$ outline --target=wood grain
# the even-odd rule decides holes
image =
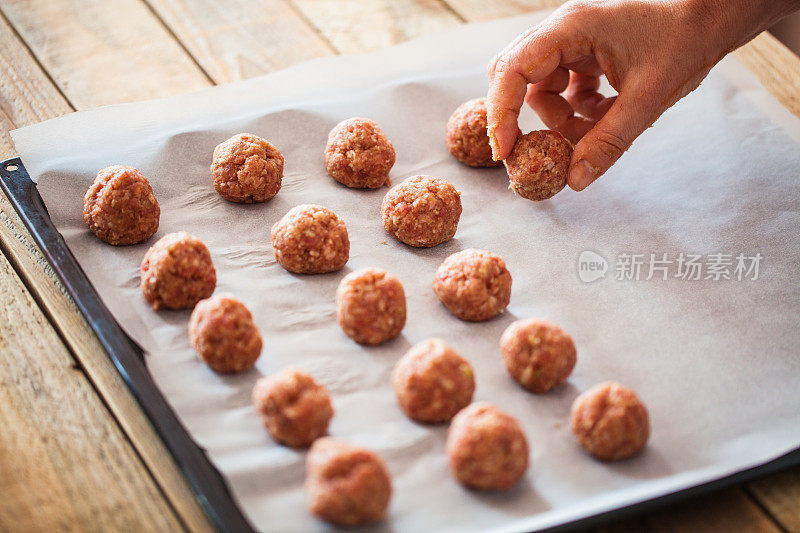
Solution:
[[[190,91],[209,86],[210,82],[202,71],[147,6],[138,0],[17,0],[0,0],[0,8],[10,23],[14,26],[37,59],[53,79],[71,104],[77,109],[164,96]]]
[[[800,533],[800,467],[769,476],[748,484],[748,490],[788,532]]]
[[[548,8],[554,8],[563,4],[565,0],[446,0],[446,3],[450,5],[456,12],[466,20],[470,22],[488,20],[504,17],[518,15],[526,12]],[[514,36],[509,36],[510,41]]]
[[[0,306],[5,311],[0,326],[0,428],[0,523],[0,530],[9,531],[98,529],[175,531],[183,527],[161,494],[158,487],[83,374],[75,370],[72,358],[4,256],[0,255]]]
[[[296,7],[315,29],[340,53],[358,53],[371,51],[390,46],[417,36],[436,32],[463,22],[445,4],[436,0],[407,0],[400,2],[393,0],[287,0]]]
[[[739,488],[725,490],[665,507],[656,511],[644,514],[631,519],[620,521],[598,529],[598,533],[621,533],[633,531],[645,531],[655,533],[673,533],[677,532],[710,533],[739,531],[744,532],[781,533],[781,529],[751,500],[745,496]]]
[[[195,531],[207,530],[209,526],[206,516],[195,500],[188,485],[158,436],[152,428],[85,321],[57,279],[49,264],[35,245],[4,195],[0,193],[0,247],[45,310],[59,333],[67,342],[80,366],[86,373],[74,372],[75,380],[81,376],[89,387],[93,383],[152,473],[166,496],[185,524]],[[0,107],[3,111],[0,138],[0,158],[4,159],[14,154],[7,130],[49,118],[71,111],[71,107],[51,82],[2,17],[0,17]],[[59,339],[50,350],[64,350],[64,344]],[[26,451],[24,447],[17,450],[17,454],[24,455]],[[36,478],[31,477],[31,483],[37,484]]]
[[[304,60],[332,54],[334,50],[283,0],[230,0],[223,2],[212,0],[147,0],[154,10],[212,79],[216,84],[243,79],[270,72]]]
[[[13,29],[4,17],[0,16],[0,150],[3,158],[11,156],[14,152],[12,142],[8,132],[18,125],[31,124],[72,111],[71,107],[53,86],[49,79],[17,37]]]
[[[763,32],[747,45],[734,52],[735,56],[756,75],[761,82],[784,106],[800,118],[800,58],[769,33]]]

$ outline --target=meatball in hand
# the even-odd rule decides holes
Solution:
[[[644,1],[632,0],[575,0],[566,3],[541,23],[523,33],[495,57],[489,65],[490,86],[487,99],[488,131],[495,160],[505,160],[512,151],[518,136],[517,116],[524,100],[534,109],[548,128],[558,131],[575,144],[567,182],[574,190],[582,190],[607,171],[641,134],[667,109],[697,87],[712,67],[729,52],[742,45],[800,6],[797,0],[731,0],[722,4],[717,0]],[[597,91],[603,74],[618,93],[617,97],[605,97]]]

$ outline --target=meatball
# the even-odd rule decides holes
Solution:
[[[342,268],[348,260],[350,246],[347,229],[344,223],[333,211],[321,206],[309,204],[303,204],[293,208],[278,222],[271,229],[271,240],[276,259],[281,266],[291,272],[303,274],[316,274],[336,271]]]
[[[519,320],[511,324],[501,336],[500,347],[507,370],[514,380],[527,389],[535,393],[544,393],[563,383],[571,373],[576,363],[577,354],[572,338],[557,325],[547,321],[531,320]]]
[[[368,268],[349,273],[339,284],[336,295],[337,320],[345,334],[360,344],[377,345],[397,337],[404,327],[406,320],[406,299],[402,284],[395,276],[383,270]]]
[[[191,346],[196,350],[200,358],[204,361],[215,371],[221,373],[230,373],[243,371],[252,368],[260,355],[262,347],[262,339],[251,313],[243,303],[229,295],[218,295],[199,302],[192,312],[189,323],[189,334]]]
[[[431,339],[413,346],[395,365],[391,379],[400,406],[409,418],[423,423],[439,423],[448,421],[471,402],[475,387],[474,373],[469,363],[444,342],[438,339]]]
[[[129,245],[139,243],[148,239],[159,229],[160,207],[149,182],[136,168],[116,165],[99,171],[95,180],[85,194],[83,217],[90,230],[100,239],[112,245]]]
[[[597,458],[606,461],[614,461],[630,457],[640,451],[645,446],[650,432],[648,411],[633,391],[617,383],[608,382],[599,384],[583,393],[574,401],[571,411],[571,427],[582,447]]]
[[[144,298],[155,311],[164,308],[173,309],[190,309],[199,301],[210,296],[216,287],[216,273],[209,250],[202,241],[184,232],[169,233],[157,241],[147,252],[141,265],[141,288]]]
[[[531,200],[538,201],[548,199],[563,189],[566,183],[572,152],[572,145],[559,132],[548,130],[532,131],[519,137],[511,153],[505,161],[505,165],[509,176],[510,188],[518,195]]]
[[[334,413],[329,394],[326,388],[317,382],[309,375],[289,367],[272,376],[259,379],[253,388],[252,397],[255,408],[260,415],[266,429],[275,440],[292,447],[305,447],[324,434]]]
[[[264,202],[274,197],[281,188],[284,164],[284,157],[276,147],[264,139],[251,134],[243,133],[234,136],[220,144],[214,149],[211,170],[214,188],[225,200],[241,203],[253,203]]]
[[[487,320],[503,312],[510,300],[512,279],[502,258],[487,251],[474,249],[467,249],[451,255],[437,269],[433,285],[434,292],[445,306],[460,319],[470,321],[480,321]]]
[[[477,98],[468,101],[459,106],[447,121],[446,140],[449,151],[458,160],[471,167],[494,167],[502,165],[502,161],[494,161],[487,131],[487,112],[485,98]]]
[[[323,437],[315,441],[306,457],[306,477],[305,486],[308,496],[310,511],[318,517],[338,526],[358,526],[380,521],[385,517],[392,491],[390,475],[382,459],[373,452],[353,446],[330,437]]]
[[[351,188],[378,188],[389,182],[389,172],[395,162],[395,151],[390,141],[374,121],[364,118],[352,118],[339,123],[330,131],[325,152],[325,162],[328,173],[337,181]]]
[[[416,247],[432,247],[452,239],[456,231],[462,210],[460,194],[447,180],[424,175],[410,177],[392,188],[383,199],[381,212],[383,224],[386,231],[405,244]]]
[[[488,402],[480,402],[471,405],[460,411],[453,420],[447,435],[446,447],[452,472],[457,481],[470,488],[485,490],[506,490],[512,488],[527,470],[529,450],[526,438],[516,419]]]

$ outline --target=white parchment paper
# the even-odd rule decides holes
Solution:
[[[239,503],[255,525],[265,531],[306,531],[326,528],[306,513],[302,489],[304,454],[273,444],[249,404],[254,380],[290,364],[311,373],[331,389],[336,413],[329,433],[380,452],[393,474],[395,493],[384,531],[447,531],[522,530],[552,525],[708,481],[768,461],[800,445],[800,293],[797,280],[800,261],[800,122],[778,104],[735,59],[726,59],[695,92],[666,113],[600,181],[580,194],[567,189],[548,202],[532,203],[509,193],[504,169],[472,170],[451,159],[444,144],[445,123],[457,104],[486,93],[486,62],[516,34],[544,17],[544,13],[461,28],[373,54],[318,60],[252,80],[169,99],[109,107],[73,114],[13,132],[18,149],[66,242],[123,328],[146,349],[149,370],[187,428],[228,480]],[[516,489],[504,494],[477,494],[459,487],[449,475],[444,448],[446,428],[412,424],[398,409],[388,380],[391,367],[410,345],[433,336],[444,338],[474,365],[477,382],[476,400],[490,400],[519,418],[532,446],[530,471]],[[183,229],[205,240],[212,253],[219,277],[217,292],[232,292],[252,309],[266,344],[256,370],[233,378],[213,374],[191,351],[187,337],[188,312],[152,312],[140,296],[138,268],[145,251],[160,235]],[[326,175],[322,155],[328,129],[348,116],[370,116],[381,125],[397,149],[394,182],[419,172],[446,177],[462,192],[464,211],[455,240],[430,250],[403,247],[382,231],[378,209],[384,192],[345,189]],[[571,436],[567,421],[570,404],[580,391],[609,378],[635,388],[651,412],[652,438],[644,452],[631,460],[606,465],[588,458]],[[160,232],[146,244],[121,248],[104,245],[88,231],[81,217],[83,195],[99,169],[112,164],[136,165],[151,181],[162,208]],[[335,324],[333,300],[338,281],[350,270],[370,266],[389,269],[404,283],[408,299],[408,323],[401,337],[382,347],[366,348],[351,342]],[[514,279],[511,304],[505,314],[487,323],[469,324],[455,319],[438,303],[430,287],[436,266],[449,254],[468,247],[491,249],[505,258]],[[350,262],[341,273],[296,277],[276,265],[269,242],[269,227],[294,205],[313,202],[332,208],[346,221],[352,242]],[[517,318],[553,319],[574,336],[579,362],[567,384],[546,395],[527,394],[507,377],[497,346],[501,331]],[[209,166],[214,145],[244,130],[276,143],[287,159],[281,194],[264,205],[236,205],[223,201],[211,187]],[[668,280],[646,279],[650,254],[762,254],[758,279],[682,280],[672,264]],[[578,256],[589,249],[609,262],[605,277],[587,284],[578,277]],[[640,280],[619,281],[614,277],[623,254],[645,254]],[[538,126],[528,112],[523,130]]]

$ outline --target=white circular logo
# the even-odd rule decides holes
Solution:
[[[578,276],[582,282],[589,283],[605,277],[609,267],[606,259],[596,252],[589,250],[583,250],[578,257]]]

